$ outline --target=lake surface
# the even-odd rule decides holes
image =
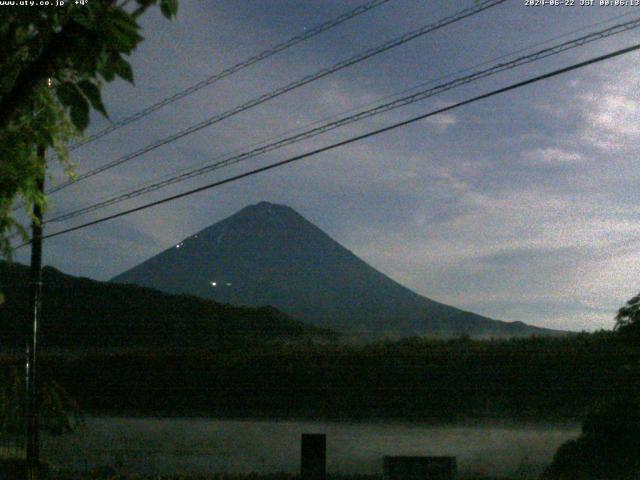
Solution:
[[[108,465],[123,473],[249,473],[298,472],[300,457],[300,434],[305,433],[327,433],[327,466],[329,473],[354,474],[381,474],[383,455],[457,455],[459,470],[464,474],[510,475],[517,473],[521,478],[534,477],[550,462],[556,450],[562,443],[579,435],[580,427],[576,424],[521,424],[502,422],[486,422],[462,425],[438,425],[404,422],[339,422],[252,420],[223,420],[200,418],[124,418],[105,417],[88,419],[84,430],[67,436],[43,439],[43,458],[54,466],[81,470]]]

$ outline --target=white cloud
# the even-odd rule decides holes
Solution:
[[[444,113],[429,118],[427,121],[443,130],[457,123],[457,119],[455,115],[450,113]]]
[[[401,282],[428,296],[494,317],[570,329],[589,329],[611,327],[611,315],[587,312],[596,308],[606,308],[613,312],[638,288],[636,275],[640,267],[640,261],[622,247],[632,245],[640,240],[640,224],[625,209],[612,205],[601,205],[601,199],[569,198],[533,188],[529,190],[505,194],[476,192],[469,189],[462,193],[465,213],[440,224],[414,224],[411,230],[393,233],[369,230],[357,236],[366,239],[354,251]],[[573,305],[578,313],[545,312],[545,303]],[[541,306],[534,312],[526,312],[524,306],[536,303]],[[509,301],[513,306],[506,309],[500,305]],[[500,263],[486,263],[483,259],[494,259]]]
[[[551,165],[556,164],[571,164],[578,163],[584,160],[584,156],[580,152],[553,147],[548,147],[544,148],[540,148],[524,152],[523,157],[528,160],[534,163]]]
[[[593,92],[579,96],[583,109],[582,114],[584,119],[581,139],[605,151],[611,151],[625,148],[640,140],[640,131],[637,124],[640,112],[640,78],[637,73],[637,68],[633,65],[624,72],[616,72],[616,79],[603,80],[598,87],[593,86]],[[626,79],[622,83],[617,80],[621,76]]]

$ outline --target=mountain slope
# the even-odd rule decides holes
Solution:
[[[554,334],[554,331],[527,326],[520,322],[509,323],[497,321],[439,303],[419,295],[396,282],[367,264],[289,207],[262,202],[243,209],[234,215],[207,228],[114,278],[113,282],[138,284],[172,293],[186,293],[233,304],[254,306],[271,305],[305,322],[371,337],[421,335],[450,336],[469,335],[473,337],[493,336],[498,337]]]
[[[70,348],[161,347],[182,350],[191,347],[203,347],[216,349],[257,342],[315,338],[326,339],[332,336],[330,332],[300,323],[273,308],[245,308],[219,304],[212,301],[185,295],[170,295],[159,291],[132,285],[119,285],[66,275],[47,266],[43,271],[43,317],[40,324],[39,341],[41,345]],[[0,290],[5,296],[5,303],[0,306],[0,347],[21,347],[24,343],[24,321],[28,316],[29,270],[26,266],[0,261]]]

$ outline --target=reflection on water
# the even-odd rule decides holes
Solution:
[[[497,475],[524,474],[536,475],[550,462],[557,447],[567,440],[579,436],[579,426],[574,424],[516,424],[484,422],[476,425],[433,425],[397,422],[375,422],[341,423],[300,421],[185,419],[112,418],[88,418],[86,430],[60,438],[44,438],[43,458],[54,466],[84,470],[108,464],[125,473],[206,473],[295,472],[299,469],[300,437],[301,433],[327,433],[327,466],[329,473],[351,474],[355,473],[380,474],[383,455],[457,455],[460,472]]]

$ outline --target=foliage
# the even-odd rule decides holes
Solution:
[[[38,400],[40,416],[40,429],[45,432],[56,435],[72,432],[84,423],[78,404],[68,394],[56,381],[50,381],[44,383],[39,390]],[[0,434],[22,434],[24,429],[24,408],[26,404],[24,379],[15,367],[5,370],[0,377]]]
[[[289,417],[339,419],[391,418],[441,422],[478,418],[501,418],[527,420],[573,421],[584,416],[593,403],[604,397],[612,382],[620,381],[620,374],[611,366],[624,362],[626,353],[611,334],[592,334],[569,338],[535,338],[497,341],[421,340],[364,346],[323,345],[263,340],[232,341],[234,332],[212,339],[202,328],[202,336],[210,339],[209,346],[196,349],[160,348],[134,349],[139,338],[130,336],[130,347],[99,351],[67,350],[66,354],[41,356],[40,369],[63,386],[91,413],[161,415],[202,415],[224,417],[253,417],[274,418]]]
[[[545,474],[545,478],[557,480],[601,480],[605,479],[628,480],[635,480],[640,470],[640,443],[637,438],[640,433],[640,398],[619,398],[601,405],[595,409],[584,422],[581,436],[562,445],[556,453],[552,464]]]
[[[38,147],[52,148],[59,159],[71,172],[66,145],[70,139],[75,138],[88,127],[90,108],[107,115],[100,93],[104,82],[109,82],[118,77],[133,83],[133,73],[127,58],[142,39],[137,18],[151,6],[158,3],[164,16],[171,19],[177,12],[178,0],[137,0],[132,4],[127,0],[121,1],[87,1],[83,6],[69,0],[62,6],[41,8],[29,6],[0,9],[0,96],[0,254],[10,255],[10,235],[15,231],[26,238],[25,229],[13,218],[13,203],[20,196],[28,210],[36,203],[45,208],[46,202],[36,186],[43,173],[43,166],[38,156]]]
[[[626,303],[626,305],[620,308],[615,318],[616,322],[615,329],[618,333],[628,344],[640,347],[640,294],[635,296]]]
[[[583,424],[581,436],[561,446],[554,457],[553,462],[545,474],[546,478],[562,480],[575,479],[596,480],[605,479],[628,480],[637,479],[640,468],[640,395],[640,369],[637,362],[640,344],[640,294],[631,299],[617,312],[615,329],[617,338],[621,341],[621,348],[626,348],[629,354],[616,362],[617,374],[609,380],[609,387],[604,398],[592,409]]]

